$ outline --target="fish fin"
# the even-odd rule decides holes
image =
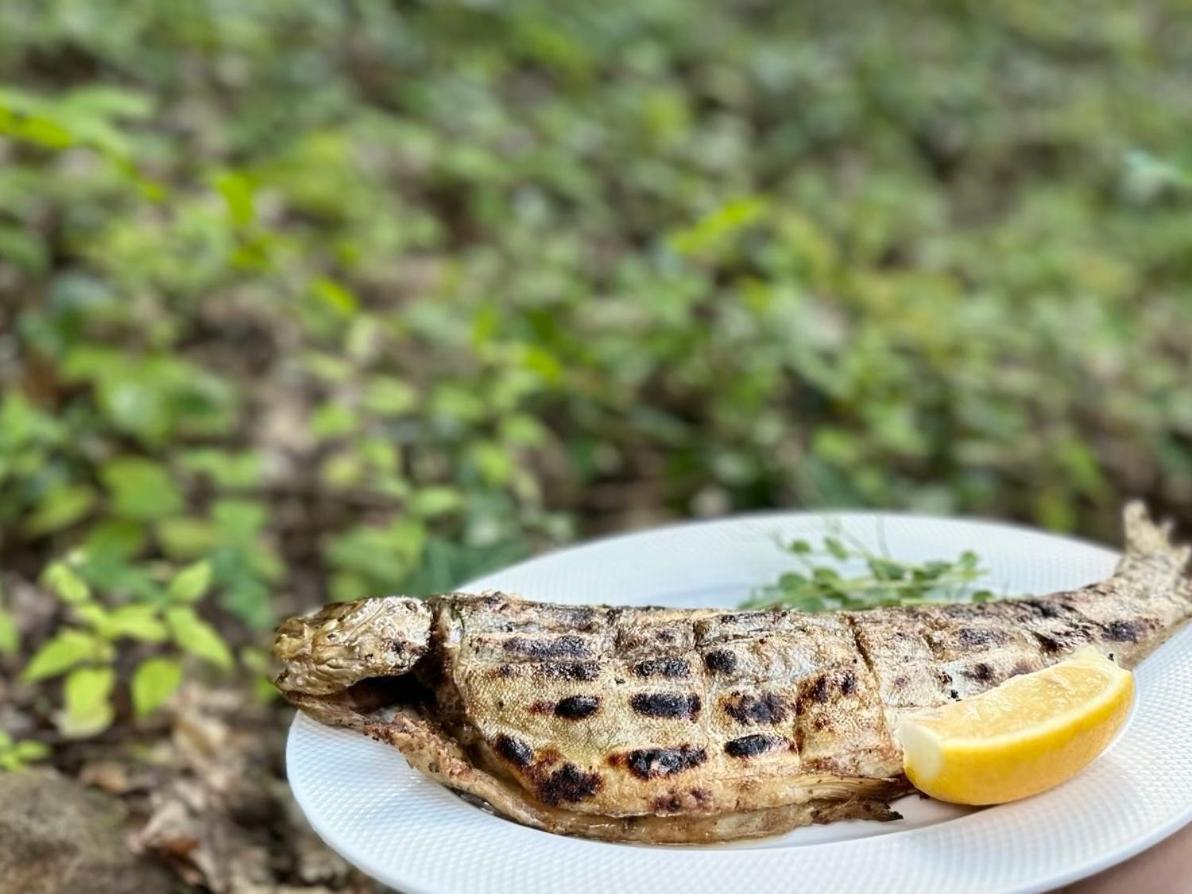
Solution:
[[[1138,562],[1144,562],[1152,566],[1156,563],[1164,563],[1178,576],[1187,573],[1192,551],[1192,546],[1175,544],[1171,538],[1172,528],[1171,522],[1157,523],[1141,500],[1135,500],[1128,503],[1123,510],[1123,517],[1126,548],[1122,562],[1123,570]]]

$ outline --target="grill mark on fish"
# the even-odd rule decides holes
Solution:
[[[1064,647],[1060,640],[1050,635],[1036,632],[1032,634],[1034,635],[1044,653],[1052,655],[1062,651]]]
[[[506,640],[503,644],[503,649],[507,652],[528,657],[544,659],[567,658],[588,658],[591,654],[589,646],[583,638],[573,635],[565,635],[550,639],[532,639],[521,637],[516,637]]]
[[[533,749],[525,742],[515,737],[502,733],[494,740],[494,746],[497,753],[516,766],[524,768],[528,766],[533,762],[534,754]]]
[[[710,671],[717,674],[730,674],[737,669],[737,658],[732,652],[722,649],[718,649],[705,653],[704,658],[705,667]]]
[[[578,802],[591,798],[602,789],[603,781],[598,773],[583,771],[573,763],[566,763],[537,784],[538,797],[549,806],[555,807],[564,802]]]
[[[1049,629],[1045,632],[1039,631],[1032,631],[1033,636],[1044,653],[1051,655],[1086,644],[1096,639],[1099,628],[1091,622],[1082,618],[1064,623],[1060,626]]]
[[[1051,602],[1040,600],[1025,600],[1021,603],[1029,606],[1033,610],[1042,617],[1048,619],[1054,619],[1059,617],[1061,613],[1061,607]]]
[[[812,684],[801,692],[799,700],[800,706],[807,701],[823,704],[828,701],[830,694],[830,686],[829,677],[825,674],[821,674]]]
[[[974,680],[985,683],[991,682],[994,678],[994,672],[990,665],[984,662],[980,662],[963,671],[964,674]]]
[[[672,776],[704,763],[707,758],[706,748],[689,745],[684,745],[677,747],[636,749],[623,754],[612,755],[608,761],[614,765],[624,764],[633,775],[644,780]]]
[[[545,662],[532,666],[534,676],[551,679],[578,680],[588,681],[596,679],[599,675],[599,665],[595,662],[577,662],[573,663],[557,662]]]
[[[636,675],[642,677],[650,677],[659,676],[667,678],[687,678],[690,674],[690,667],[687,661],[679,658],[669,657],[661,657],[641,661],[634,665],[633,670]]]
[[[701,698],[697,695],[664,692],[660,693],[637,693],[630,698],[630,706],[636,712],[645,716],[661,718],[678,718],[695,719],[701,709]]]
[[[503,679],[510,679],[529,675],[537,679],[590,681],[598,678],[600,667],[597,661],[566,662],[550,661],[515,664],[504,663],[486,671],[487,675]]]
[[[590,633],[595,632],[599,629],[600,623],[597,610],[591,606],[565,607],[561,612],[561,619],[569,626],[581,631]]]
[[[1114,642],[1128,642],[1133,643],[1137,642],[1146,630],[1147,626],[1145,622],[1140,620],[1116,620],[1104,626],[1106,638]]]
[[[554,707],[553,713],[557,717],[572,720],[584,719],[598,712],[601,701],[599,697],[586,695],[575,695],[561,699]]]
[[[620,626],[616,628],[614,640],[614,652],[625,659],[648,658],[651,652],[672,653],[686,650],[686,636],[690,636],[690,629],[683,631],[660,626],[643,625],[639,623],[628,626]]]
[[[764,693],[759,695],[737,692],[722,701],[723,709],[727,715],[741,724],[748,725],[777,724],[786,719],[789,711],[789,705],[780,695],[773,693]]]
[[[996,631],[986,628],[963,627],[958,631],[957,638],[961,644],[969,647],[984,646],[995,644],[1004,644],[1009,638],[1004,631]]]
[[[682,807],[682,801],[678,795],[672,790],[670,794],[657,797],[651,800],[651,809],[660,814],[676,813],[680,811]]]
[[[777,737],[761,734],[753,734],[728,741],[724,746],[724,750],[728,755],[738,758],[750,758],[767,752],[782,744],[783,740]]]
[[[856,691],[857,685],[857,679],[854,671],[847,671],[841,678],[839,686],[841,694],[847,697],[852,695]]]

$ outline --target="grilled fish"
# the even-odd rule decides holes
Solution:
[[[976,695],[1017,674],[1036,671],[1089,644],[1129,668],[1147,655],[1192,614],[1189,548],[1176,546],[1138,503],[1125,510],[1126,553],[1112,577],[1100,583],[1044,597],[978,604],[937,604],[818,615],[783,610],[735,611],[560,605],[533,602],[496,592],[441,595],[425,601],[390,596],[337,604],[281,624],[274,648],[282,669],[275,683],[289,700],[320,722],[355,729],[398,748],[415,769],[514,820],[549,831],[608,840],[672,843],[707,842],[774,834],[809,823],[848,818],[891,819],[889,801],[909,791],[895,730],[900,715]]]

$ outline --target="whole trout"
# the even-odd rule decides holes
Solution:
[[[503,593],[449,594],[420,601],[391,596],[331,605],[311,615],[289,619],[279,628],[274,652],[282,667],[276,683],[289,700],[321,722],[355,729],[399,748],[410,764],[440,783],[473,796],[511,819],[546,830],[603,839],[663,843],[707,842],[779,833],[800,825],[846,818],[892,819],[889,802],[910,790],[901,770],[901,750],[894,734],[900,715],[981,693],[1012,676],[1041,669],[1090,644],[1125,667],[1136,665],[1192,614],[1192,581],[1187,574],[1189,549],[1175,546],[1138,503],[1125,510],[1126,552],[1112,578],[1051,596],[977,604],[940,604],[824,614],[560,605],[527,601]]]

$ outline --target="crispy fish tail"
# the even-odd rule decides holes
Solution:
[[[1172,526],[1170,522],[1158,523],[1152,518],[1145,505],[1140,501],[1131,501],[1123,511],[1124,532],[1126,548],[1117,574],[1148,573],[1161,577],[1166,573],[1171,581],[1176,581],[1182,576],[1186,576],[1189,570],[1189,562],[1192,557],[1192,546],[1175,544],[1172,539]],[[1192,599],[1192,588],[1188,590]]]

